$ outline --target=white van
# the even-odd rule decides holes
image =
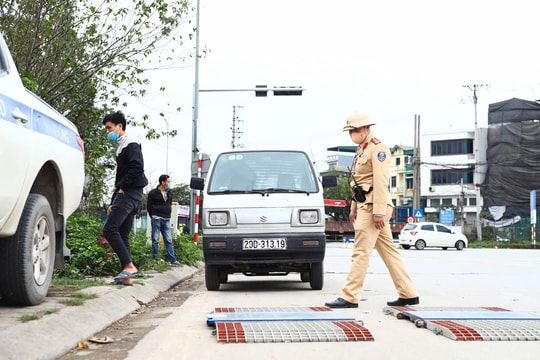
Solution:
[[[209,171],[206,186],[204,178],[192,178],[190,186],[194,189],[204,190],[202,196],[202,212],[200,221],[205,262],[205,282],[208,290],[218,290],[221,283],[226,283],[229,274],[242,273],[248,276],[287,275],[291,272],[300,273],[301,281],[310,283],[312,289],[319,290],[323,288],[323,263],[326,245],[325,234],[323,187],[336,186],[337,180],[335,176],[326,176],[320,179],[313,161],[306,152],[294,150],[248,150],[243,149],[224,152],[218,155]]]

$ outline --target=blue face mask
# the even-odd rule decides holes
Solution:
[[[112,131],[107,134],[108,138],[112,141],[114,141],[118,140],[119,136],[116,132]]]
[[[169,190],[171,189],[171,187],[170,183],[166,185],[166,189]]]

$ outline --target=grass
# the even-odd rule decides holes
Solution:
[[[470,248],[486,248],[509,249],[540,249],[540,244],[537,243],[534,247],[530,241],[522,241],[518,240],[514,241],[496,241],[492,240],[490,241],[485,240],[481,241],[469,241],[468,246]]]
[[[36,313],[22,315],[19,319],[20,321],[24,323],[30,321],[37,320],[39,319],[45,315],[52,314],[58,312],[58,309],[52,309],[48,310],[40,311]]]
[[[79,293],[75,293],[69,298],[65,299],[61,301],[61,303],[67,306],[78,306],[83,305],[86,300],[98,298],[96,294]]]

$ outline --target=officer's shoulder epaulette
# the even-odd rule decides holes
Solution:
[[[371,139],[371,142],[376,145],[380,144],[381,142],[381,141],[374,137]]]

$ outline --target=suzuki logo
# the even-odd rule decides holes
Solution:
[[[268,218],[266,216],[262,216],[259,218],[260,222],[264,223],[268,221]]]

